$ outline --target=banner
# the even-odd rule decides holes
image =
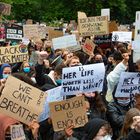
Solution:
[[[112,41],[124,42],[128,42],[131,43],[132,39],[132,32],[126,32],[116,31],[112,33]]]
[[[118,85],[116,90],[115,97],[128,97],[133,96],[137,93],[140,93],[140,74],[138,73],[126,72],[122,72],[120,77]]]
[[[22,62],[28,60],[28,51],[27,46],[23,45],[19,45],[21,46],[14,46],[0,47],[0,64],[9,63],[15,63]]]
[[[76,36],[74,35],[68,35],[66,36],[65,36],[57,38],[52,39],[53,46],[54,50],[59,49],[66,49],[66,48],[71,50],[75,50],[76,49],[77,51],[77,45],[79,49],[79,47],[76,39]]]
[[[74,67],[66,68],[63,69],[62,78],[62,91],[61,91],[63,96],[66,95],[74,95],[80,93],[99,91],[102,91],[104,78],[105,74],[105,67],[103,63],[99,63],[97,64],[93,64],[89,65],[79,66]]]
[[[11,117],[28,125],[29,123],[30,122],[35,119],[36,121],[38,118],[38,117],[42,111],[45,100],[45,93],[38,89],[18,79],[11,76],[9,76],[7,80],[0,99],[0,112],[1,112],[6,115]]]
[[[10,15],[11,11],[11,5],[9,4],[5,4],[7,3],[0,2],[0,14],[5,15]]]
[[[85,100],[83,96],[79,96],[81,97],[75,97],[68,100],[57,102],[53,102],[49,104],[50,108],[51,117],[53,125],[53,127],[54,131],[58,131],[63,130],[68,127],[72,125],[74,125],[74,128],[76,128],[84,126],[88,121],[88,119],[86,113],[86,107]]]
[[[87,38],[84,45],[83,46],[83,51],[90,56],[91,55],[93,54],[95,47],[95,43],[94,45],[93,41],[88,38]]]
[[[23,35],[23,27],[21,26],[14,27],[10,27],[6,26],[6,41],[13,41],[17,42],[22,41]]]
[[[94,43],[98,45],[99,47],[103,49],[110,48],[111,47],[112,39],[112,34],[107,34],[105,35],[98,35],[94,36]]]
[[[109,26],[108,28],[109,24],[108,26],[108,20],[107,16],[99,16],[95,17],[90,17],[86,18],[78,19],[79,28],[79,32],[81,36],[88,36],[97,35],[108,34]]]
[[[10,132],[11,136],[11,140],[26,140],[25,134],[23,129],[23,125],[19,124],[20,125],[10,125],[10,130],[11,134]]]

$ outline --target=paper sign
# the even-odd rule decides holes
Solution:
[[[54,50],[59,49],[70,48],[74,48],[72,47],[77,46],[76,36],[74,35],[68,35],[66,36],[65,36],[57,38],[52,39],[53,46]]]
[[[46,91],[46,97],[45,104],[43,108],[43,111],[39,117],[39,122],[43,121],[49,117],[50,111],[49,104],[50,102],[61,101],[63,100],[63,96],[61,96],[61,88],[63,87],[60,86],[55,88],[54,88],[50,90]]]
[[[112,39],[112,34],[107,34],[105,35],[98,35],[94,36],[94,43],[98,45],[99,47],[103,49],[110,48],[111,47]]]
[[[0,14],[5,15],[10,15],[11,11],[11,5],[9,4],[4,3],[0,2]]]
[[[56,38],[63,36],[63,32],[61,31],[50,29],[48,30],[49,36],[49,40],[53,40],[51,39]]]
[[[91,55],[93,54],[95,47],[95,43],[94,45],[93,41],[88,38],[87,38],[84,45],[83,46],[83,51],[90,56]]]
[[[99,16],[95,17],[90,17],[86,18],[78,19],[79,28],[79,32],[81,36],[90,36],[95,35],[108,34],[108,20],[107,16]]]
[[[136,22],[135,27],[135,38],[133,39],[137,40],[140,40],[140,11],[137,11],[136,13],[136,17],[135,22],[136,20],[135,24]]]
[[[26,140],[25,134],[23,129],[23,125],[10,125],[11,139],[12,140]]]
[[[23,27],[22,26],[12,27],[7,27],[6,25],[6,41],[17,41],[15,42],[19,41],[18,42],[22,40],[23,36]]]
[[[110,9],[101,9],[101,16],[108,16],[108,21],[110,21]]]
[[[30,122],[35,119],[36,121],[38,118],[38,117],[42,111],[45,100],[45,93],[38,89],[18,79],[11,76],[9,76],[6,82],[5,87],[2,93],[0,100],[0,112],[1,112],[6,115],[11,117],[28,125],[29,123]]]
[[[74,95],[78,93],[100,91],[102,91],[104,78],[105,74],[105,68],[103,63],[99,63],[97,64],[93,64],[89,65],[79,66],[74,67],[66,68],[63,69],[62,80],[62,95]]]
[[[51,117],[53,125],[54,132],[55,131],[65,130],[63,129],[66,128],[72,125],[74,125],[75,128],[81,127],[85,125],[88,121],[88,119],[86,113],[86,106],[85,101],[83,96],[79,96],[81,97],[75,97],[68,100],[57,102],[53,102],[49,104],[50,106]]]
[[[129,97],[136,94],[136,93],[140,93],[140,74],[138,73],[122,72],[120,77],[118,85],[116,90],[115,97]]]
[[[138,50],[139,49],[140,51],[140,40],[134,40],[136,41],[132,41],[132,48]]]
[[[15,63],[22,62],[28,60],[28,51],[27,46],[23,45],[19,45],[21,46],[14,46],[0,47],[0,64],[9,63]]]
[[[112,33],[112,41],[125,42],[131,42],[132,40],[132,32],[122,32],[116,31]]]
[[[41,39],[47,38],[46,37],[46,35],[48,31],[47,27],[42,25],[39,25],[38,28],[39,35]]]
[[[33,20],[32,19],[28,19],[26,22],[26,24],[28,24],[32,25],[33,24]]]

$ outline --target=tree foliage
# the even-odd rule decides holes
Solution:
[[[111,10],[111,20],[117,20],[121,22],[122,23],[130,23],[134,22],[135,18],[135,13],[136,11],[140,11],[140,4],[139,0],[91,0],[0,0],[3,2],[10,3],[12,6],[12,12],[10,18],[13,19],[20,21],[24,19],[32,19],[36,21],[44,21],[46,22],[51,21],[56,19],[58,20],[62,18],[67,21],[71,20],[72,19],[77,19],[77,11],[81,11],[85,12],[88,16],[99,16],[102,8],[110,8]]]

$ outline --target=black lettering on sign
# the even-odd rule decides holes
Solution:
[[[76,78],[76,72],[71,73],[63,74],[63,79],[71,79]]]

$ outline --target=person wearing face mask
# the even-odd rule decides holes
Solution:
[[[107,106],[107,118],[110,123],[111,126],[113,130],[113,140],[117,140],[120,135],[120,132],[122,128],[125,116],[127,111],[130,109],[131,105],[130,98],[128,97],[119,97],[115,98],[114,96],[114,101],[110,102]]]
[[[31,66],[30,65],[28,61],[24,61],[21,65],[20,70],[20,72],[29,77],[30,79],[31,77],[31,80],[35,83],[36,83],[35,76],[35,72]]]
[[[11,67],[12,66],[7,63],[5,63],[1,65],[0,75],[0,79],[4,79],[8,78],[8,77],[11,73],[12,72]]]
[[[80,59],[76,56],[74,56],[70,58],[67,64],[68,67],[79,66],[83,65],[80,63]]]

